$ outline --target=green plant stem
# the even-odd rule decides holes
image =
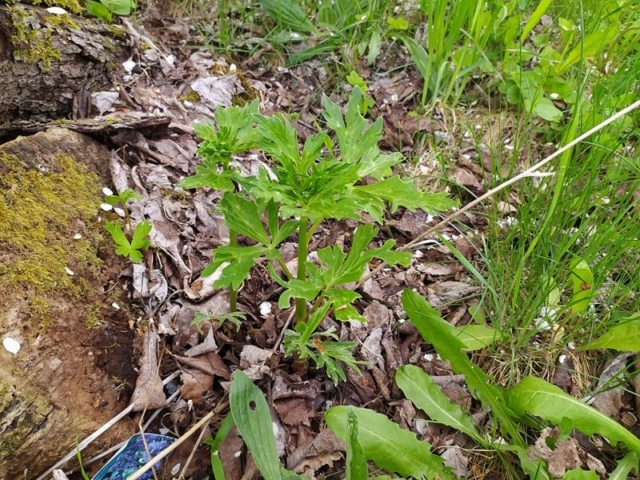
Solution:
[[[237,311],[237,291],[231,285],[229,288],[229,310],[232,314]],[[237,246],[237,237],[238,235],[236,231],[230,229],[229,234],[229,246]]]
[[[277,258],[276,260],[279,265],[282,269],[284,273],[288,280],[290,280],[294,277],[290,270],[288,268],[285,262],[282,258]]]
[[[298,233],[298,254],[297,279],[302,281],[306,280],[306,263],[308,254],[309,232],[307,231],[308,217],[302,216],[300,219]],[[298,298],[296,301],[296,322],[303,322],[306,317],[307,311],[306,304],[306,300],[302,298]]]
[[[301,341],[304,345],[308,343],[312,334],[316,331],[319,326],[319,324],[315,325],[307,325],[301,337]],[[319,295],[312,306],[308,313],[308,318],[310,318],[314,312],[320,308],[323,304],[326,298],[322,295]],[[326,314],[327,315],[332,311],[329,309]]]

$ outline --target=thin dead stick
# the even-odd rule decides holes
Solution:
[[[188,438],[200,429],[204,425],[210,421],[214,416],[227,407],[228,403],[225,401],[219,405],[212,411],[200,420],[183,435],[172,444],[146,463],[143,467],[136,471],[133,475],[129,476],[126,480],[136,480],[140,478],[158,462],[167,456]]]
[[[78,450],[81,451],[110,428],[127,415],[134,409],[135,404],[131,404],[88,437],[86,438],[64,457],[44,473],[35,480],[43,480],[49,476],[53,471],[62,467],[70,460],[76,456]],[[178,371],[173,373],[163,381],[163,386],[178,376],[180,372]]]
[[[135,405],[130,405],[121,412],[106,423],[96,431],[84,440],[74,449],[48,470],[37,478],[36,480],[43,480],[48,477],[55,470],[63,466],[70,460],[76,456],[78,450],[82,451],[87,446],[132,411]]]
[[[445,226],[453,220],[493,195],[507,187],[516,183],[525,178],[533,176],[540,176],[535,171],[546,165],[554,159],[584,140],[625,115],[640,107],[640,100],[638,100],[576,138],[572,141],[547,157],[523,172],[492,189],[447,217],[418,236],[415,239],[403,246],[397,249],[403,251],[409,249],[434,232]],[[363,277],[356,285],[354,289],[358,288],[371,278],[386,266],[387,262],[382,262],[368,274]]]
[[[286,332],[293,319],[295,315],[295,309],[292,309],[292,310],[287,320],[284,325],[278,338],[271,351],[273,355],[279,347],[283,340]]]
[[[207,427],[209,426],[210,421],[203,425],[201,432],[189,456],[186,461],[182,470],[178,478],[180,480],[184,479],[188,468],[199,446],[202,442],[205,435],[208,431]]]
[[[126,440],[108,449],[92,458],[85,461],[83,459],[83,464],[85,467],[90,465],[117,451],[126,444],[127,444],[128,440]],[[146,430],[152,422],[166,406],[161,408],[157,409],[150,415],[148,419],[143,426],[143,430],[147,431]],[[180,391],[176,390],[167,400],[167,404],[169,404],[179,395]],[[77,467],[64,473],[70,475],[80,470],[80,467]]]

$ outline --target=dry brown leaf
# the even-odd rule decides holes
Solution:
[[[469,470],[468,465],[469,459],[460,448],[448,448],[442,453],[441,457],[445,460],[444,465],[452,468],[454,474],[458,479],[465,478],[469,475]]]
[[[623,400],[624,389],[623,386],[618,386],[607,390],[594,395],[592,405],[601,412],[615,419],[619,419],[622,413],[626,409]],[[622,353],[607,362],[600,376],[596,387],[596,391],[603,388],[614,377],[626,368],[628,359],[633,355],[629,353]]]
[[[463,282],[451,281],[445,281],[438,283],[428,289],[428,302],[435,308],[453,303],[460,299],[474,294],[478,292],[479,288]]]
[[[188,357],[194,357],[198,356],[218,350],[218,346],[215,341],[213,328],[209,328],[205,337],[203,341],[199,344],[184,352],[184,355]]]
[[[154,330],[150,329],[144,335],[142,346],[143,352],[140,362],[140,368],[136,386],[130,402],[134,405],[134,411],[141,411],[147,409],[154,409],[163,407],[167,404],[167,400],[163,390],[162,381],[158,372],[159,371],[157,359],[157,334]]]
[[[292,426],[301,424],[303,425],[310,426],[310,420],[315,417],[315,411],[308,400],[301,398],[290,398],[274,401],[273,404],[274,408],[283,424]]]
[[[180,389],[181,395],[184,399],[192,400],[195,405],[201,404],[204,394],[212,388],[213,384],[213,376],[209,374],[205,373],[198,369],[192,368],[184,368],[181,373],[181,379],[183,384]]]
[[[219,445],[219,456],[223,466],[226,480],[240,480],[242,477],[242,455],[244,443],[236,427],[234,427]]]

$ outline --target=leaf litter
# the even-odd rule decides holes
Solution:
[[[346,382],[333,387],[323,373],[312,369],[300,372],[282,356],[276,342],[289,314],[276,309],[279,286],[266,283],[259,264],[239,291],[239,306],[247,314],[240,327],[219,319],[229,308],[228,294],[214,287],[212,278],[198,276],[211,259],[211,248],[228,242],[229,231],[215,210],[219,195],[205,190],[187,192],[175,185],[194,171],[196,142],[191,124],[213,118],[216,108],[260,95],[262,112],[301,112],[295,125],[303,141],[309,134],[319,107],[312,93],[322,88],[322,65],[316,62],[290,69],[244,72],[205,51],[179,52],[170,63],[165,54],[156,52],[135,59],[145,74],[124,70],[118,99],[108,91],[95,96],[96,109],[106,121],[101,127],[114,147],[110,167],[113,186],[118,193],[132,187],[143,199],[130,206],[133,223],[151,222],[151,250],[142,263],[122,270],[121,279],[132,299],[143,306],[146,318],[138,382],[132,399],[137,411],[161,407],[167,403],[159,373],[167,369],[165,363],[179,369],[181,399],[171,405],[174,433],[181,434],[196,420],[195,412],[205,412],[225,398],[231,372],[239,367],[266,392],[278,433],[279,452],[288,469],[315,478],[344,467],[344,443],[324,427],[324,413],[331,404],[363,406],[382,412],[432,443],[460,479],[470,472],[467,439],[452,429],[429,421],[404,398],[393,380],[400,365],[417,364],[435,380],[449,399],[482,422],[488,415],[471,397],[462,379],[421,340],[414,326],[406,322],[398,295],[407,287],[418,291],[452,323],[469,321],[468,305],[476,304],[480,292],[451,253],[434,235],[415,251],[413,265],[404,271],[388,268],[362,285],[358,308],[369,321],[338,325],[326,319],[324,327],[337,326],[341,339],[357,339],[356,356],[368,362],[359,373],[348,369]],[[408,115],[417,89],[416,77],[383,74],[370,83],[371,94],[376,101],[372,115],[384,117],[385,147],[412,153],[416,132],[430,132],[445,150],[455,152],[456,163],[447,173],[448,178],[476,196],[485,192],[485,178],[501,168],[489,162],[488,146],[493,140],[485,138],[480,156],[470,141],[455,142],[468,137],[444,115],[420,116]],[[558,478],[571,468],[587,467],[604,473],[604,466],[571,438],[558,441],[556,450],[550,450],[545,439],[557,434],[546,428],[529,454],[549,461],[551,476]],[[228,479],[250,478],[257,470],[235,429],[221,444],[219,452]],[[423,212],[399,211],[389,219],[390,233],[402,246],[435,223],[434,218]],[[594,396],[593,405],[612,416],[634,409],[622,400],[621,386]],[[323,227],[312,241],[312,251],[344,238],[345,223],[337,222]],[[450,226],[442,230],[468,261],[475,257],[472,241]],[[268,165],[253,155],[239,155],[233,161],[248,175]],[[414,168],[425,178],[438,168],[426,153]],[[282,251],[291,271],[296,269],[295,249],[285,244]],[[189,451],[174,454],[165,468],[184,463]],[[518,210],[516,200],[498,206],[507,216]],[[469,213],[465,218],[471,228],[483,228],[482,220]],[[202,465],[192,476],[199,479],[211,466]],[[163,119],[149,128],[143,121],[151,117]],[[347,95],[333,99],[344,104]],[[194,325],[197,317],[209,319]]]

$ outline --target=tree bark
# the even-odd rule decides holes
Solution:
[[[127,36],[123,28],[71,13],[60,15],[49,13],[46,8],[16,3],[12,5],[0,5],[0,127],[18,120],[42,121],[53,118],[82,118],[86,112],[85,106],[90,104],[90,92],[104,88],[111,84],[109,72],[114,66],[128,57]],[[79,5],[72,9],[79,13]]]

